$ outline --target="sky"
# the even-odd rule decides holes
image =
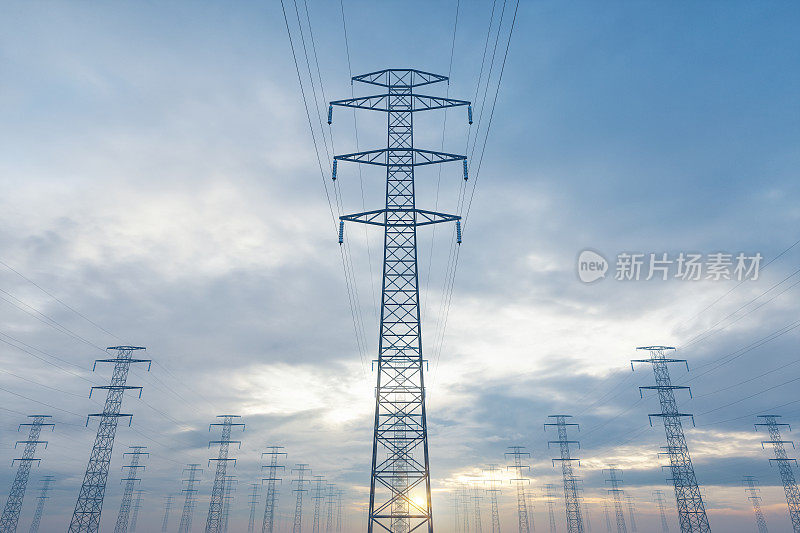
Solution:
[[[102,393],[87,394],[110,377],[103,348],[123,344],[144,346],[153,366],[134,365],[127,382],[144,390],[127,394],[122,409],[134,417],[117,432],[102,519],[104,530],[114,526],[122,492],[123,454],[131,446],[148,446],[139,531],[160,531],[165,496],[176,497],[169,528],[177,530],[184,465],[197,462],[204,470],[193,530],[203,529],[212,480],[209,424],[220,414],[239,414],[246,425],[233,452],[238,486],[231,516],[231,531],[246,530],[248,485],[260,479],[261,453],[276,444],[288,453],[279,503],[279,531],[286,531],[294,508],[290,470],[302,462],[343,491],[345,532],[363,531],[368,495],[382,241],[379,231],[349,226],[341,250],[331,216],[382,206],[381,171],[341,164],[335,190],[328,177],[331,154],[381,147],[386,142],[384,118],[337,108],[332,126],[323,125],[326,101],[373,93],[376,87],[350,85],[352,75],[388,68],[415,68],[451,76],[450,84],[431,85],[425,92],[474,101],[475,124],[468,126],[464,109],[424,113],[414,122],[417,147],[469,155],[470,173],[461,207],[462,171],[458,163],[416,172],[418,206],[466,216],[455,276],[448,270],[455,247],[452,227],[420,228],[419,255],[434,520],[438,531],[454,532],[453,494],[466,485],[479,488],[484,527],[488,529],[487,464],[506,466],[508,446],[524,446],[531,455],[530,487],[537,530],[544,531],[548,520],[542,485],[562,483],[543,425],[550,414],[571,414],[580,427],[579,469],[593,528],[604,529],[605,468],[618,464],[641,531],[660,530],[652,490],[665,491],[670,527],[677,531],[674,497],[657,454],[665,442],[655,396],[637,389],[655,382],[650,367],[630,364],[639,346],[668,345],[690,366],[671,365],[672,380],[693,392],[677,391],[688,442],[712,527],[717,531],[752,532],[756,527],[741,476],[757,476],[770,531],[792,531],[779,477],[753,425],[758,414],[777,413],[790,425],[800,418],[797,311],[800,135],[800,8],[792,2],[520,2],[506,53],[515,2],[284,2],[298,63],[294,61],[280,2],[4,2],[0,19],[0,346],[0,498],[5,498],[16,469],[18,426],[30,414],[51,414],[56,425],[31,476],[19,527],[28,528],[42,475],[56,476],[40,531],[63,531],[73,510],[97,425],[85,417],[102,406]],[[756,280],[614,279],[618,255],[761,254],[763,260]],[[588,284],[579,280],[577,258],[584,249],[599,253],[610,265],[605,277]],[[510,471],[502,471],[500,517],[504,530],[516,528],[516,499]],[[566,531],[560,488],[555,503],[558,532]],[[305,500],[304,528],[309,528],[314,505]],[[297,16],[304,24],[306,61]]]

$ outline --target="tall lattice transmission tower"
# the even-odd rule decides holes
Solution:
[[[589,510],[588,504],[585,498],[581,498],[582,510],[582,516],[584,520],[585,529],[588,533],[592,533],[592,529],[591,516]]]
[[[758,415],[763,422],[756,424],[756,430],[760,427],[766,427],[769,434],[769,440],[762,442],[762,448],[767,444],[771,444],[776,458],[770,459],[770,463],[775,462],[778,466],[786,497],[792,526],[795,533],[800,533],[800,495],[791,464],[797,464],[796,459],[788,457],[783,444],[790,444],[794,445],[793,441],[785,441],[781,439],[780,427],[784,426],[791,430],[788,424],[776,422],[780,415]]]
[[[308,464],[296,464],[296,468],[291,470],[297,473],[297,478],[292,481],[296,484],[296,488],[292,490],[296,493],[296,502],[293,526],[293,533],[301,533],[302,529],[302,515],[303,497],[304,493],[308,491],[307,487],[310,481],[306,476],[311,474]]]
[[[335,497],[336,487],[334,483],[329,483],[326,488],[326,524],[325,533],[333,533],[334,527],[335,503]]]
[[[523,475],[530,470],[530,465],[523,463],[531,455],[524,451],[524,447],[520,446],[511,446],[510,451],[505,453],[506,457],[511,456],[513,459],[513,464],[506,467],[510,470],[513,469],[515,477],[509,481],[516,485],[518,518],[519,533],[530,533],[531,531],[528,511],[527,506],[526,489],[525,485],[531,481]]]
[[[556,526],[555,515],[555,495],[554,493],[555,485],[551,484],[546,484],[544,487],[546,503],[547,503],[549,520],[550,533],[556,533],[557,530]]]
[[[141,489],[136,489],[136,497],[134,501],[133,506],[131,520],[129,529],[131,533],[135,533],[137,525],[138,517],[142,504],[142,495],[146,492]]]
[[[478,486],[473,484],[472,490],[471,499],[473,506],[474,530],[475,533],[482,533],[482,522],[481,509],[482,495],[480,491]]]
[[[608,533],[612,533],[612,527],[609,515],[608,499],[607,496],[604,500],[603,505],[605,520],[607,531]]]
[[[181,481],[186,484],[181,492],[185,495],[184,502],[178,533],[190,533],[192,524],[194,511],[197,501],[197,495],[198,491],[197,486],[200,482],[199,475],[204,471],[199,468],[200,464],[188,464],[186,469],[183,472],[184,474],[188,472],[189,478]]]
[[[123,453],[123,457],[129,457],[130,463],[122,467],[126,472],[126,476],[121,481],[125,483],[120,508],[115,526],[114,533],[126,533],[129,527],[132,499],[136,485],[141,479],[138,475],[139,469],[145,470],[145,465],[140,464],[142,458],[149,455],[145,450],[146,446],[129,446],[130,452]]]
[[[248,524],[248,533],[253,533],[255,528],[256,510],[257,507],[260,502],[260,484],[256,483],[250,484],[251,490],[250,499],[248,503],[250,507],[250,510]]]
[[[312,533],[319,533],[320,528],[320,524],[322,503],[324,499],[324,491],[325,481],[324,476],[316,475],[312,479],[312,483],[314,487],[314,491],[312,497],[314,507],[313,509]]]
[[[666,511],[664,499],[664,494],[661,489],[653,491],[653,495],[656,503],[659,510],[662,532],[663,533],[669,533],[669,528],[666,516]]]
[[[421,524],[431,533],[433,529],[420,319],[417,249],[417,226],[455,221],[460,243],[460,216],[418,209],[416,205],[414,172],[416,166],[457,161],[463,161],[465,179],[467,175],[466,156],[415,148],[413,138],[413,114],[421,111],[471,105],[466,101],[416,94],[416,88],[447,81],[447,77],[412,69],[387,69],[353,77],[351,80],[382,87],[382,94],[330,102],[328,120],[331,124],[333,105],[386,112],[388,119],[388,143],[386,148],[334,156],[333,180],[338,162],[345,161],[386,167],[386,192],[384,208],[340,217],[340,243],[345,221],[384,227],[384,251],[380,333],[377,366],[377,379],[368,532],[376,526],[379,531],[402,532],[418,530]]]
[[[342,497],[344,492],[340,489],[341,490],[337,490],[337,496],[336,521],[336,533],[342,533],[343,529],[343,504]]]
[[[54,428],[54,424],[48,422],[51,417],[47,415],[30,415],[31,422],[18,425],[18,432],[23,427],[30,427],[27,440],[15,442],[15,449],[19,444],[24,444],[22,458],[13,459],[13,463],[19,463],[15,477],[0,520],[0,533],[12,533],[16,531],[32,465],[42,460],[34,457],[38,445],[43,444],[47,445],[47,441],[39,440],[42,428],[47,427]]]
[[[29,533],[38,533],[42,518],[45,504],[49,498],[48,494],[55,476],[47,475],[41,479],[41,485],[40,494],[37,499],[37,503]]]
[[[241,441],[231,440],[232,427],[241,427],[244,432],[245,424],[236,421],[242,418],[238,415],[218,415],[217,418],[220,422],[210,424],[209,431],[216,426],[221,428],[221,436],[219,440],[209,442],[209,449],[214,443],[219,445],[218,457],[209,459],[209,466],[213,460],[216,464],[215,476],[205,529],[205,533],[222,533],[223,521],[222,511],[224,506],[225,480],[228,463],[232,461],[235,467],[236,458],[229,458],[229,448],[232,443],[241,446]]]
[[[130,386],[126,384],[130,366],[134,363],[148,363],[148,372],[151,364],[150,360],[133,358],[132,353],[146,348],[134,346],[115,346],[107,349],[116,351],[115,357],[95,361],[93,371],[98,363],[110,363],[114,365],[110,384],[106,386],[92,387],[90,394],[96,389],[107,390],[107,395],[102,413],[89,414],[88,417],[99,417],[99,423],[97,433],[69,527],[68,533],[94,533],[99,531],[99,526],[112,451],[119,418],[128,417],[130,425],[133,415],[120,413],[125,390],[138,389],[141,398],[142,387]]]
[[[560,458],[552,459],[553,465],[559,461],[561,465],[565,500],[567,528],[569,533],[584,533],[584,528],[581,510],[578,482],[575,477],[573,463],[577,462],[580,466],[580,460],[571,457],[570,445],[574,444],[581,448],[578,440],[568,440],[568,427],[573,426],[579,430],[579,425],[575,423],[570,423],[571,415],[548,415],[553,421],[544,425],[545,429],[552,427],[557,430],[558,440],[548,441],[548,448],[553,444],[559,444]]]
[[[705,533],[711,531],[705,508],[682,427],[681,418],[690,417],[694,422],[693,415],[679,412],[674,392],[679,389],[687,389],[691,395],[690,387],[672,385],[668,367],[668,363],[685,363],[688,372],[688,361],[681,359],[668,358],[666,352],[675,348],[665,346],[645,346],[636,349],[650,352],[649,359],[633,360],[631,366],[636,362],[651,363],[655,377],[655,386],[640,387],[640,396],[646,389],[657,390],[662,412],[648,415],[651,425],[653,416],[662,418],[667,439],[666,454],[669,459],[669,468],[675,491],[680,527],[682,532]]]
[[[759,494],[760,490],[757,480],[752,475],[744,475],[742,483],[748,496],[748,499],[752,505],[757,527],[759,533],[768,533],[766,522],[761,506],[762,499]]]
[[[261,480],[267,483],[267,487],[265,508],[262,523],[262,533],[274,533],[275,509],[278,494],[277,484],[282,481],[277,472],[285,470],[285,466],[279,464],[280,460],[280,456],[287,456],[286,452],[283,452],[284,447],[280,446],[269,446],[266,452],[262,453],[262,460],[265,455],[269,457],[269,464],[261,467],[267,469],[268,477]]]
[[[235,476],[230,475],[226,475],[224,479],[224,491],[222,515],[222,532],[227,533],[229,525],[230,511],[233,504],[234,495],[238,481]]]
[[[630,494],[626,494],[626,501],[628,512],[629,512],[630,528],[633,533],[637,532],[638,530],[636,523],[636,519],[635,517],[636,513],[635,504]]]
[[[489,486],[487,489],[490,499],[492,533],[500,533],[499,505],[500,483],[498,477],[499,467],[495,464],[488,465],[488,482]]]
[[[165,497],[164,514],[162,521],[162,527],[161,529],[162,533],[166,533],[168,531],[169,519],[173,503],[173,495],[168,495]]]
[[[614,508],[616,521],[617,533],[628,533],[624,516],[622,499],[623,495],[621,472],[615,465],[609,465],[609,468],[604,471],[608,473],[608,478],[605,482],[611,486],[607,491],[613,497]]]

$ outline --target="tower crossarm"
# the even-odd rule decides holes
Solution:
[[[379,149],[339,155],[334,155],[334,161],[343,161],[367,164],[379,166],[387,166],[400,164],[410,166],[419,166],[457,161],[465,161],[468,156],[416,148],[383,148]]]
[[[447,222],[457,221],[462,220],[460,216],[437,212],[418,209],[379,209],[376,210],[341,216],[339,220],[385,227],[415,227]]]
[[[400,104],[404,105],[406,112],[414,112],[441,109],[462,106],[472,106],[469,101],[453,99],[445,97],[431,96],[411,93],[397,94],[389,93],[383,94],[357,97],[330,102],[328,123],[332,123],[332,107],[336,106],[387,112],[395,111],[394,106]]]

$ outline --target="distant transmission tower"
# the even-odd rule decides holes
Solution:
[[[667,358],[665,352],[675,348],[664,346],[649,346],[636,348],[650,352],[650,359],[632,360],[631,367],[636,362],[650,363],[653,368],[656,384],[652,386],[640,387],[640,395],[646,389],[657,390],[662,412],[648,415],[651,425],[653,416],[662,418],[667,438],[666,454],[669,458],[669,466],[675,492],[680,525],[682,533],[707,533],[711,530],[682,427],[681,417],[690,417],[694,420],[691,414],[681,413],[678,409],[674,393],[676,389],[691,389],[686,386],[678,386],[672,385],[667,363],[685,363],[688,372],[688,361],[680,359]]]
[[[767,444],[772,444],[775,456],[770,462],[774,461],[778,466],[786,497],[794,533],[800,533],[800,496],[791,463],[797,464],[795,459],[788,458],[783,444],[790,444],[794,446],[793,441],[785,441],[781,439],[780,427],[785,426],[791,430],[788,424],[776,422],[780,415],[758,415],[764,422],[756,424],[756,429],[763,426],[768,429],[770,439],[762,442],[762,448]]]
[[[188,464],[188,468],[184,469],[184,473],[188,472],[190,478],[181,480],[187,485],[181,492],[185,494],[184,504],[180,521],[178,533],[190,533],[191,529],[194,511],[197,501],[197,496],[198,490],[196,487],[199,481],[198,475],[204,471],[198,468],[200,464]]]
[[[608,533],[612,533],[612,527],[609,515],[608,502],[608,498],[606,497],[603,504],[605,520],[607,531]]]
[[[302,516],[303,494],[309,490],[305,487],[311,482],[305,475],[311,473],[307,464],[296,464],[296,468],[291,471],[297,472],[297,478],[292,481],[296,483],[296,487],[293,492],[296,492],[296,503],[293,526],[293,533],[301,533],[302,529]]]
[[[223,533],[227,533],[229,525],[230,509],[232,508],[234,495],[238,481],[235,476],[227,475],[224,479],[224,484],[225,488],[224,493],[222,515],[222,529]]]
[[[626,500],[632,532],[637,532],[638,530],[636,525],[635,512],[636,511],[634,501],[630,495],[626,495]]]
[[[580,448],[580,443],[575,440],[569,440],[567,432],[569,425],[579,429],[578,424],[567,421],[572,415],[549,415],[553,422],[544,424],[545,428],[552,427],[556,428],[558,440],[548,442],[548,448],[553,444],[558,444],[560,449],[560,458],[552,459],[553,465],[558,461],[561,465],[563,481],[566,513],[567,528],[569,533],[584,533],[584,529],[581,511],[578,483],[574,475],[573,462],[580,464],[580,459],[572,458],[570,452],[570,444],[575,444]]]
[[[589,508],[585,498],[582,498],[581,501],[583,507],[583,511],[582,515],[584,519],[585,528],[588,533],[592,532],[591,516],[589,512]]]
[[[527,500],[525,496],[525,483],[530,481],[523,476],[525,471],[530,469],[530,465],[523,464],[523,459],[530,456],[529,452],[524,452],[524,447],[518,446],[513,446],[508,448],[512,451],[505,453],[506,456],[512,455],[513,459],[513,465],[508,466],[508,469],[513,469],[515,476],[509,482],[516,484],[517,492],[518,522],[520,533],[530,533],[529,519],[527,507]]]
[[[173,503],[173,495],[168,495],[165,499],[165,509],[163,518],[162,523],[162,530],[161,528],[162,533],[166,533],[168,531],[169,517],[170,513]]]
[[[621,471],[614,465],[610,465],[610,467],[604,471],[608,473],[609,478],[605,481],[612,487],[606,490],[613,497],[615,514],[616,519],[617,533],[627,533],[626,523],[624,518],[622,501],[623,491],[620,487],[622,482],[620,475],[621,475]]]
[[[669,533],[669,529],[667,520],[666,516],[666,512],[664,499],[664,495],[663,491],[659,489],[652,492],[655,498],[655,501],[659,509],[661,523],[662,533]]]
[[[327,485],[326,500],[326,524],[325,533],[333,533],[334,529],[334,523],[335,491],[335,484],[331,483]]]
[[[458,533],[462,531],[461,524],[460,509],[460,505],[459,490],[457,489],[452,492],[453,502],[453,507],[454,527],[453,529],[454,533]]]
[[[261,480],[267,482],[267,487],[265,509],[262,524],[262,533],[274,533],[275,508],[277,497],[277,484],[282,481],[277,472],[285,470],[285,466],[278,464],[281,456],[286,456],[286,452],[281,451],[285,448],[281,446],[269,446],[266,452],[262,453],[262,460],[265,455],[269,457],[269,464],[261,468],[266,468],[268,472],[268,477]]]
[[[461,496],[460,494],[461,509],[463,517],[463,529],[465,533],[470,533],[470,496],[468,487],[463,483],[460,488]]]
[[[13,459],[13,463],[20,462],[6,503],[0,521],[0,533],[12,533],[16,532],[31,468],[34,462],[38,463],[42,460],[34,457],[38,443],[47,445],[47,441],[40,441],[39,438],[43,427],[54,428],[54,424],[47,422],[51,417],[47,415],[29,415],[32,422],[18,425],[18,431],[24,426],[30,426],[28,440],[16,442],[15,448],[20,444],[24,444],[22,458]]]
[[[123,453],[123,457],[129,456],[130,463],[122,467],[126,472],[127,476],[120,481],[125,483],[123,494],[114,532],[117,533],[126,533],[129,527],[132,499],[137,482],[141,481],[141,478],[137,477],[139,469],[145,470],[145,466],[140,464],[142,457],[150,455],[145,450],[145,446],[129,446],[130,452]]]
[[[343,529],[343,504],[342,500],[343,490],[337,490],[337,498],[336,521],[336,533],[342,533]]]
[[[743,485],[748,495],[748,499],[752,505],[757,527],[759,533],[768,533],[766,522],[761,507],[761,498],[759,495],[760,489],[759,489],[757,480],[752,476],[745,475],[747,476],[743,476]]]
[[[324,489],[325,481],[324,476],[318,475],[313,476],[314,491],[312,498],[314,505],[313,514],[312,529],[313,533],[319,533],[320,525],[321,506],[324,498],[323,489]]]
[[[545,491],[546,501],[548,508],[549,521],[550,529],[550,533],[556,533],[557,529],[555,519],[555,511],[554,507],[555,503],[555,496],[554,492],[555,486],[552,484],[545,484]]]
[[[491,514],[492,533],[500,533],[499,507],[498,498],[500,493],[499,482],[497,475],[499,470],[497,464],[492,464],[488,466],[489,478],[489,487],[487,490],[490,496]]]
[[[130,524],[130,533],[135,533],[137,524],[138,516],[141,507],[142,501],[142,494],[146,491],[139,489],[136,492],[136,497],[133,506],[133,511]]]
[[[96,436],[69,528],[67,533],[98,533],[111,455],[119,418],[128,417],[132,421],[132,414],[124,414],[120,411],[125,390],[138,389],[141,398],[142,387],[126,386],[129,369],[132,363],[148,363],[148,371],[152,361],[143,359],[133,359],[132,353],[146,348],[133,346],[119,346],[107,348],[117,352],[115,357],[95,361],[95,369],[98,362],[114,363],[110,386],[91,387],[92,392],[96,389],[108,390],[102,413],[89,414],[89,417],[99,417],[100,420]]]
[[[475,533],[482,533],[482,528],[481,505],[482,497],[478,487],[473,485],[471,499],[473,503],[474,519],[475,524],[474,529]]]
[[[254,483],[250,485],[251,487],[251,496],[249,502],[250,507],[250,511],[248,525],[248,533],[253,533],[255,528],[256,509],[260,501],[260,496],[259,489],[260,485],[258,483]]]
[[[42,483],[40,495],[37,499],[37,503],[29,533],[38,533],[43,514],[45,503],[49,498],[48,494],[54,478],[52,475],[47,475],[42,478],[41,483]]]
[[[236,458],[229,458],[229,450],[230,444],[235,443],[241,447],[241,441],[231,440],[232,427],[241,426],[244,432],[245,424],[236,422],[241,417],[237,415],[217,415],[221,422],[210,424],[209,431],[215,426],[219,426],[221,430],[221,440],[209,442],[209,447],[213,444],[219,444],[218,458],[209,459],[209,466],[212,461],[216,462],[216,469],[215,476],[206,524],[205,533],[222,533],[223,521],[222,513],[224,505],[225,480],[228,462],[233,461],[234,467]]]
[[[384,253],[380,335],[377,365],[377,380],[368,533],[376,526],[378,531],[403,532],[419,530],[422,523],[430,533],[433,529],[420,320],[417,250],[417,226],[455,221],[460,242],[460,217],[416,208],[414,171],[416,166],[456,161],[463,161],[465,179],[467,175],[466,156],[414,148],[413,135],[413,114],[420,111],[470,105],[467,101],[416,94],[414,88],[447,81],[447,77],[411,69],[387,69],[353,77],[353,80],[384,88],[383,94],[331,102],[328,119],[330,125],[333,105],[386,112],[388,117],[388,144],[387,148],[334,156],[333,179],[336,179],[336,165],[340,160],[386,167],[386,189],[385,208],[340,217],[340,242],[345,221],[384,226]]]

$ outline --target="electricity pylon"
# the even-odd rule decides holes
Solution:
[[[187,485],[181,492],[185,494],[184,504],[180,521],[178,533],[190,533],[192,524],[194,510],[197,502],[196,496],[199,490],[196,487],[199,482],[198,474],[204,471],[198,468],[200,464],[187,464],[188,468],[184,469],[184,473],[189,472],[189,479],[184,479],[181,481]]]
[[[453,529],[454,533],[458,533],[462,530],[461,526],[460,507],[459,490],[455,489],[452,494],[453,498],[454,515],[454,527]]]
[[[531,531],[527,506],[527,500],[525,496],[525,483],[529,482],[529,478],[523,477],[525,470],[530,471],[530,465],[523,464],[523,457],[530,457],[530,453],[522,451],[525,447],[517,446],[508,447],[512,452],[506,452],[506,457],[510,455],[513,457],[514,465],[510,465],[506,468],[514,470],[515,478],[510,479],[510,483],[516,484],[517,494],[518,519],[519,533],[529,533]]]
[[[0,520],[0,533],[12,533],[16,532],[31,468],[34,462],[38,463],[42,460],[34,457],[38,443],[47,445],[47,441],[40,441],[39,438],[43,427],[54,429],[54,424],[46,422],[52,417],[48,415],[30,415],[32,422],[18,425],[18,432],[24,426],[30,426],[28,438],[24,441],[15,442],[15,448],[20,444],[25,444],[22,457],[13,460],[12,464],[19,461],[19,465],[11,489]]]
[[[626,494],[626,501],[629,514],[630,523],[632,532],[637,532],[638,530],[636,525],[635,512],[635,505],[631,496]]]
[[[655,501],[659,509],[661,523],[662,533],[669,533],[669,529],[665,509],[664,495],[663,491],[659,489],[652,492],[655,498]]]
[[[296,468],[291,470],[297,473],[297,478],[293,482],[297,484],[295,489],[293,489],[296,494],[296,503],[293,526],[293,533],[301,533],[302,529],[302,516],[303,494],[309,490],[305,487],[310,483],[310,480],[306,478],[306,474],[311,474],[311,470],[307,468],[309,464],[296,464]]]
[[[166,533],[168,531],[169,517],[170,513],[173,503],[173,495],[168,495],[165,499],[165,509],[163,518],[162,523],[162,530],[161,528],[162,533]]]
[[[552,459],[553,467],[557,460],[561,465],[563,481],[566,513],[567,528],[569,533],[584,533],[584,528],[581,510],[578,483],[574,475],[573,462],[577,462],[580,467],[580,459],[572,458],[570,452],[570,444],[576,444],[580,449],[580,443],[576,440],[569,440],[567,432],[569,426],[573,426],[579,431],[579,424],[566,422],[572,415],[548,415],[554,422],[544,424],[545,429],[552,427],[556,428],[558,440],[548,441],[548,448],[553,444],[558,444],[560,449],[560,458]]]
[[[137,488],[136,493],[136,497],[134,502],[133,507],[130,525],[130,533],[135,533],[138,519],[138,515],[142,504],[142,495],[145,491]]]
[[[786,497],[794,533],[800,533],[800,496],[791,463],[797,464],[796,459],[788,458],[783,444],[790,444],[794,447],[794,442],[781,440],[780,427],[785,425],[791,432],[791,427],[787,424],[776,422],[780,415],[758,415],[764,422],[756,424],[756,430],[762,426],[768,429],[770,440],[762,442],[762,448],[767,444],[772,444],[775,455],[775,459],[770,459],[770,463],[775,462],[778,466]]]
[[[336,521],[336,533],[342,533],[343,529],[343,504],[342,500],[343,490],[337,490],[337,498]]]
[[[42,478],[41,483],[42,483],[40,495],[37,499],[37,503],[29,533],[38,533],[45,505],[47,499],[49,499],[48,493],[54,478],[52,475],[47,475]]]
[[[335,490],[335,484],[329,483],[326,490],[326,524],[325,533],[333,533],[334,523]]]
[[[581,498],[582,508],[582,516],[584,520],[585,529],[588,533],[592,532],[591,516],[589,512],[589,508],[585,498]]]
[[[500,533],[499,507],[498,498],[500,493],[499,482],[497,478],[497,474],[499,470],[497,464],[492,464],[488,466],[489,478],[489,487],[487,490],[490,496],[491,515],[492,533]]]
[[[387,167],[385,208],[340,217],[340,243],[345,221],[375,225],[384,227],[384,251],[380,335],[377,364],[377,377],[368,532],[372,533],[374,526],[380,531],[396,533],[426,529],[431,533],[433,528],[420,319],[417,248],[417,226],[456,221],[458,238],[460,243],[460,217],[416,208],[414,171],[416,166],[456,161],[463,161],[465,179],[467,175],[466,156],[419,149],[413,146],[413,114],[420,111],[470,105],[467,101],[416,94],[414,88],[448,80],[447,77],[411,69],[386,69],[353,77],[352,80],[382,87],[385,93],[330,102],[328,120],[331,124],[333,106],[382,111],[388,115],[388,144],[386,148],[334,156],[332,178],[336,179],[337,162],[346,161]]]
[[[768,531],[764,515],[761,508],[761,502],[762,498],[759,496],[760,488],[758,487],[758,483],[754,476],[747,475],[743,477],[743,485],[748,496],[748,499],[752,505],[757,527],[759,533],[768,533]]]
[[[470,498],[469,491],[466,485],[462,484],[460,488],[461,496],[460,494],[461,509],[463,517],[463,529],[465,533],[470,533]]]
[[[616,519],[617,533],[627,533],[627,529],[624,517],[622,502],[623,490],[620,488],[622,481],[620,477],[621,471],[614,465],[609,465],[609,468],[604,470],[604,472],[608,472],[609,479],[605,481],[612,486],[607,491],[613,498],[615,515]]]
[[[107,390],[107,395],[102,413],[88,414],[87,425],[90,417],[99,417],[99,426],[71,521],[67,533],[95,533],[99,531],[100,520],[113,445],[119,418],[127,417],[132,423],[132,414],[124,414],[120,412],[125,390],[138,389],[141,398],[142,387],[126,386],[130,365],[134,363],[148,363],[148,372],[152,361],[144,359],[136,359],[132,357],[134,351],[145,350],[145,347],[127,346],[108,347],[117,352],[114,358],[95,360],[93,372],[99,362],[114,364],[110,385],[106,386],[92,387],[89,395],[96,389]]]
[[[546,484],[544,488],[545,492],[546,502],[548,507],[549,523],[550,529],[550,533],[556,533],[555,511],[554,507],[555,503],[555,497],[554,490],[555,486],[552,484]]]
[[[123,494],[114,532],[117,533],[124,533],[128,531],[132,499],[137,482],[141,481],[141,478],[137,477],[139,469],[145,470],[145,466],[140,464],[142,457],[150,455],[143,451],[147,448],[143,446],[129,446],[130,452],[123,453],[123,457],[130,456],[130,464],[123,466],[122,469],[127,471],[127,476],[120,481],[125,483]]]
[[[471,499],[473,504],[474,522],[475,524],[474,529],[475,533],[482,533],[482,529],[481,504],[482,497],[477,486],[472,486],[472,492]]]
[[[241,426],[243,432],[246,424],[234,422],[242,417],[238,415],[217,415],[221,422],[209,424],[209,432],[213,426],[219,426],[221,430],[221,436],[220,440],[209,442],[209,448],[214,444],[219,444],[218,458],[209,459],[209,467],[212,461],[216,462],[216,469],[214,483],[206,522],[205,533],[222,533],[222,513],[224,504],[225,480],[228,463],[232,461],[235,467],[236,458],[229,458],[229,452],[230,444],[234,443],[241,447],[241,441],[231,440],[231,432],[233,427]]]
[[[238,481],[235,476],[230,475],[226,475],[224,479],[224,486],[225,488],[224,493],[222,515],[222,532],[227,533],[229,524],[230,509],[232,507],[234,495]]]
[[[279,470],[285,470],[285,466],[277,464],[281,455],[286,456],[287,454],[282,451],[285,448],[281,446],[269,446],[266,452],[262,453],[262,460],[265,455],[270,456],[269,465],[262,466],[262,469],[266,468],[268,471],[268,477],[261,480],[267,482],[267,487],[265,509],[262,524],[262,533],[274,533],[275,506],[277,497],[277,484],[281,482],[281,478],[277,476]]]
[[[688,361],[681,359],[668,358],[664,353],[675,348],[664,346],[637,347],[650,353],[649,359],[631,361],[632,370],[635,362],[650,363],[653,368],[656,385],[640,387],[640,394],[643,398],[643,391],[647,389],[657,390],[661,408],[661,413],[647,415],[652,426],[652,417],[661,417],[664,425],[667,442],[665,455],[669,457],[669,468],[675,491],[681,533],[706,533],[711,531],[707,515],[682,427],[681,418],[689,416],[694,424],[693,415],[679,412],[674,391],[680,389],[688,390],[691,398],[690,387],[672,385],[667,363],[685,363],[688,372]]]
[[[603,503],[605,519],[607,531],[608,533],[612,533],[612,528],[609,515],[608,502],[608,500],[607,495]]]
[[[314,506],[313,510],[312,533],[319,533],[321,513],[321,507],[324,497],[323,490],[325,482],[324,476],[318,475],[313,476],[314,491],[312,498]]]
[[[251,497],[249,501],[250,509],[249,519],[248,524],[248,533],[253,533],[255,528],[256,509],[258,504],[260,503],[260,496],[259,489],[260,485],[258,483],[254,483],[250,485],[251,487]]]

